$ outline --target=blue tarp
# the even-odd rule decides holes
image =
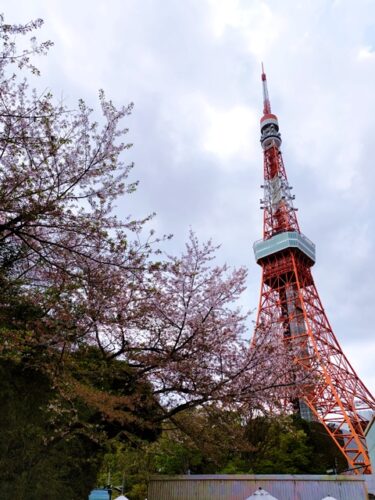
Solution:
[[[108,490],[98,489],[94,489],[96,490],[92,490],[89,496],[89,499],[87,500],[109,500],[110,498],[110,496]]]

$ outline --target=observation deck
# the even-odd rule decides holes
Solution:
[[[264,258],[290,248],[294,248],[299,250],[305,255],[315,264],[315,244],[310,241],[307,237],[302,234],[295,231],[290,231],[277,234],[268,239],[256,241],[253,246],[256,262],[259,263]]]

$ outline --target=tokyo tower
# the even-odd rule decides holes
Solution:
[[[254,244],[255,260],[262,268],[262,277],[259,306],[253,342],[253,348],[264,341],[269,332],[276,332],[282,341],[298,346],[296,362],[305,370],[313,372],[313,382],[302,390],[297,400],[289,401],[290,407],[304,419],[319,421],[325,428],[345,457],[352,472],[358,474],[372,472],[364,434],[364,430],[375,408],[375,400],[358,376],[344,354],[333,332],[321,302],[310,270],[315,262],[315,246],[300,230],[289,184],[281,153],[281,139],[277,116],[271,112],[266,76],[262,65],[262,79],[264,103],[263,115],[260,121],[261,141],[264,155],[264,195],[260,205],[263,210],[263,239]]]

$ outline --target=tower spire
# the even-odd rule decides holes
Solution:
[[[262,69],[261,79],[262,77],[263,97],[264,107],[263,111],[264,115],[272,113],[271,112],[271,108],[269,96],[268,91],[266,74],[264,70],[264,65],[262,61],[261,65]]]
[[[264,196],[261,202],[264,213],[264,233],[263,237],[266,239],[270,238],[276,234],[287,231],[295,231],[300,232],[293,202],[294,196],[291,195],[291,188],[289,185],[280,149],[282,143],[277,116],[271,112],[270,102],[268,92],[266,76],[262,62],[262,74],[263,100],[264,104],[263,115],[260,120],[261,138],[261,144],[264,151]]]
[[[262,268],[262,280],[258,314],[252,345],[253,349],[259,348],[272,338],[284,343],[290,343],[296,350],[295,364],[300,365],[305,373],[312,375],[311,381],[301,386],[291,398],[286,395],[282,401],[284,408],[299,412],[304,419],[320,421],[347,460],[348,466],[355,474],[372,472],[364,431],[370,417],[375,411],[375,399],[362,382],[344,354],[333,332],[318,294],[310,268],[315,264],[315,245],[300,232],[293,201],[281,153],[281,139],[277,116],[271,113],[266,76],[262,63],[262,79],[264,108],[260,123],[261,137],[264,159],[264,194],[261,203],[263,211],[263,239],[253,244],[256,261]],[[295,378],[282,381],[297,389]]]

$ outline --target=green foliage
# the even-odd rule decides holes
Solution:
[[[170,475],[176,474],[199,473],[204,467],[204,457],[202,451],[191,443],[186,436],[179,436],[174,433],[165,432],[158,441],[151,447],[154,454],[154,468],[158,473]]]
[[[119,487],[124,487],[124,494],[133,500],[144,500],[147,496],[147,484],[150,472],[154,469],[153,458],[151,451],[151,447],[149,443],[136,439],[131,442],[126,443],[115,440],[108,443],[107,452],[104,457],[101,471],[98,476],[97,484],[103,486],[111,482],[112,485]]]
[[[308,443],[312,450],[312,459],[309,468],[309,473],[314,474],[320,474],[324,473],[329,469],[337,469],[340,473],[348,468],[348,464],[345,458],[339,451],[336,445],[326,431],[322,424],[315,422],[308,422],[302,419],[294,418],[295,425],[304,430],[308,436]]]
[[[274,473],[283,474],[297,474],[307,472],[311,461],[312,451],[307,442],[308,438],[304,431],[292,429],[287,430],[275,428],[272,424],[270,430],[269,439],[267,443],[267,447],[259,458],[255,460],[252,468],[255,473],[270,474]]]
[[[195,474],[244,474],[248,473],[265,474],[322,474],[337,464],[339,470],[344,470],[347,466],[344,459],[321,424],[305,421],[295,416],[283,416],[272,418],[259,417],[245,421],[236,413],[212,407],[209,412],[200,410],[189,411],[175,419],[175,425],[166,427],[157,441],[149,443],[140,440],[122,444],[113,442],[104,460],[104,466],[99,477],[99,484],[105,484],[108,471],[112,474],[113,484],[120,485],[125,477],[125,495],[132,500],[144,500],[149,474],[162,474],[169,475],[190,473]]]
[[[149,386],[134,378],[125,362],[114,361],[106,365],[94,349],[75,352],[69,375],[77,378],[88,393],[74,396],[72,388],[76,387],[71,378],[64,381],[63,390],[57,392],[48,374],[31,367],[26,368],[24,363],[9,359],[0,359],[0,374],[2,382],[0,392],[0,481],[1,498],[44,500],[59,498],[65,500],[86,498],[90,490],[96,485],[98,472],[108,440],[114,437],[121,448],[121,441],[137,440],[139,435],[144,439],[154,439],[158,434],[158,426],[150,424],[147,419],[155,414],[158,407],[150,395]],[[141,485],[143,476],[135,482],[135,490],[143,491]],[[138,411],[137,419],[132,417]]]
[[[0,488],[2,497],[15,500],[27,498],[31,500],[68,499],[85,498],[95,480],[100,460],[100,444],[86,434],[73,429],[66,435],[58,431],[69,421],[70,414],[64,412],[61,406],[59,416],[55,414],[56,400],[54,392],[47,377],[34,369],[24,369],[17,363],[1,360],[0,365],[1,386],[0,397],[0,426],[2,430],[0,434]]]
[[[337,464],[340,470],[347,469],[347,463],[322,425],[317,422],[310,422],[303,420],[297,416],[289,416],[271,419],[261,418],[254,419],[248,422],[245,433],[246,439],[253,445],[254,449],[252,453],[248,454],[248,458],[251,464],[251,472],[262,474],[272,473],[283,474],[325,474],[327,469],[332,468]]]
[[[160,416],[160,407],[152,393],[150,384],[142,378],[124,361],[105,358],[101,352],[95,347],[83,346],[67,358],[65,368],[68,374],[68,382],[85,402],[94,412],[90,421],[101,425],[106,434],[106,438],[115,438],[125,440],[139,438],[149,441],[155,440],[160,432],[159,426],[156,422]]]

